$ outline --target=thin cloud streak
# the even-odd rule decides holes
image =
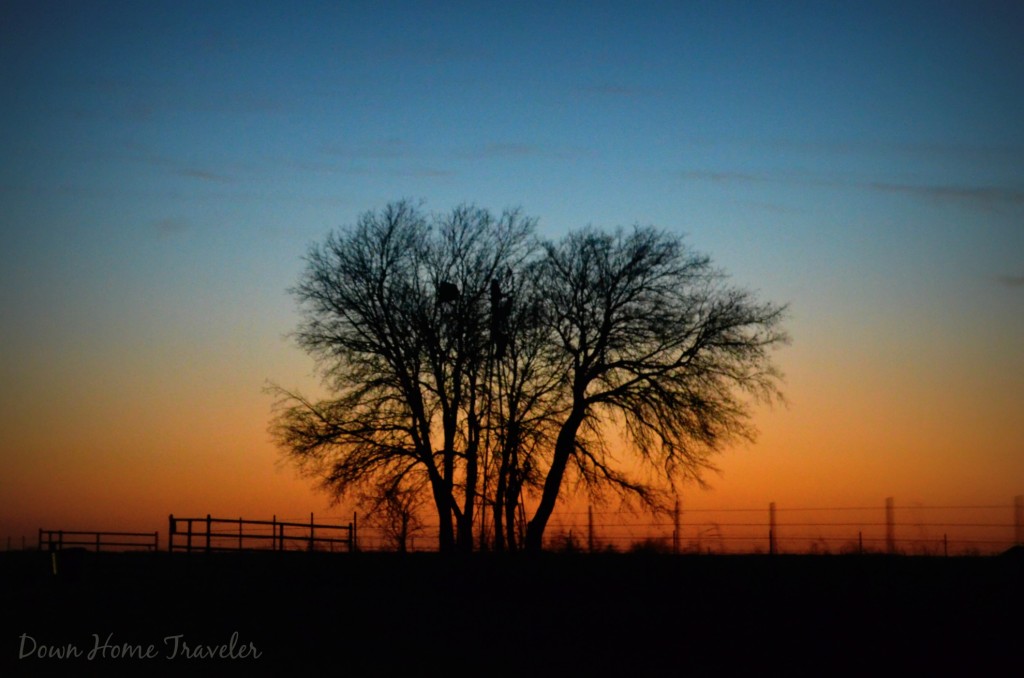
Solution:
[[[535,157],[543,154],[542,150],[538,147],[530,144],[522,143],[492,143],[486,145],[482,148],[468,154],[471,157],[487,159],[495,158],[516,157]]]
[[[348,176],[367,177],[430,178],[447,178],[455,176],[456,172],[450,170],[428,167],[387,168],[373,167],[343,167],[324,165],[306,165],[302,166],[294,165],[299,168],[309,172],[340,174]]]
[[[646,90],[626,85],[622,85],[611,83],[579,87],[576,90],[579,94],[591,96],[598,96],[620,98],[633,98],[645,95],[649,92]]]
[[[1008,275],[996,275],[996,281],[1000,284],[1009,288],[1020,288],[1024,287],[1024,275],[1018,275],[1014,276]]]
[[[533,143],[513,141],[492,142],[458,150],[432,149],[416,146],[400,138],[392,138],[360,146],[351,146],[339,143],[325,143],[320,148],[320,153],[327,157],[353,161],[385,161],[418,160],[429,162],[433,160],[455,160],[542,159],[573,160],[589,155],[588,150],[577,147],[550,147]],[[322,170],[327,170],[331,163],[313,163]],[[430,170],[433,174],[450,173],[440,170]],[[342,167],[336,171],[345,171]]]
[[[289,159],[285,164],[300,171],[366,177],[437,178],[447,178],[455,175],[455,171],[434,166],[433,161],[438,160],[438,155],[427,151],[398,137],[394,137],[359,145],[348,145],[337,142],[322,143],[314,154],[319,157],[313,160],[299,159]]]
[[[547,147],[535,144],[516,142],[496,142],[484,145],[480,147],[468,150],[460,154],[461,159],[476,160],[487,160],[509,158],[534,158],[568,160],[566,159],[577,159],[588,155],[587,150],[577,147]]]
[[[348,146],[336,143],[325,144],[320,148],[324,154],[335,157],[358,160],[385,160],[408,159],[422,154],[402,138],[390,138],[380,142],[359,146]]]
[[[913,197],[937,200],[949,200],[989,207],[1001,204],[1019,205],[1024,203],[1024,190],[994,186],[919,185],[884,182],[880,181],[864,182],[835,179],[816,179],[808,176],[788,175],[755,174],[729,171],[721,172],[688,170],[678,173],[682,179],[688,181],[702,181],[721,184],[732,184],[769,183],[840,188],[853,188],[877,192],[905,194]]]
[[[909,156],[928,161],[943,159],[966,163],[1009,164],[1020,166],[1024,153],[1024,146],[1010,144],[974,145],[963,143],[900,143],[873,141],[801,141],[789,139],[743,140],[728,142],[714,141],[706,139],[691,139],[692,143],[702,146],[732,146],[760,154],[765,151],[776,152],[793,152],[805,154],[824,154],[837,156],[873,154]]]
[[[181,176],[219,183],[229,183],[233,181],[230,177],[199,169],[193,168],[182,168],[176,172]]]
[[[187,223],[181,220],[172,218],[167,218],[157,221],[154,225],[158,234],[161,239],[168,238],[187,231],[189,227]]]
[[[151,150],[143,145],[132,142],[126,142],[125,147],[128,153],[127,160],[148,166],[171,171],[178,176],[216,183],[231,183],[235,180],[229,176],[184,163]]]
[[[683,180],[707,181],[715,183],[758,183],[773,182],[782,183],[789,181],[780,177],[772,178],[766,175],[759,175],[736,172],[685,171],[680,173]]]
[[[395,170],[391,173],[394,176],[417,178],[445,178],[455,176],[455,172],[448,170],[426,167],[420,167],[418,168],[401,169]]]
[[[1024,191],[997,187],[980,187],[940,185],[936,186],[921,186],[902,184],[895,184],[880,182],[872,182],[863,186],[883,192],[903,193],[916,196],[938,199],[948,199],[987,203],[999,203],[1024,204]]]

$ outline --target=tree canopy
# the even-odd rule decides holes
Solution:
[[[771,349],[788,339],[781,326],[785,307],[757,300],[751,292],[732,286],[707,256],[689,250],[678,236],[648,226],[606,231],[590,228],[571,232],[557,243],[538,239],[534,220],[513,209],[499,215],[465,205],[444,214],[428,215],[406,200],[364,214],[354,226],[339,231],[309,249],[295,295],[302,314],[297,343],[316,359],[331,397],[316,402],[276,387],[280,405],[271,429],[284,454],[339,497],[374,487],[381,498],[428,492],[439,523],[440,550],[483,548],[540,550],[547,522],[570,477],[594,493],[615,490],[655,507],[685,479],[701,480],[711,455],[736,436],[751,437],[749,403],[777,398],[780,376],[771,361]],[[633,455],[624,462],[609,454],[605,439],[612,424],[623,430]]]

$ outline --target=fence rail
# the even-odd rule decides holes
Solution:
[[[357,547],[357,535],[356,516],[349,524],[317,524],[312,513],[309,522],[298,522],[278,521],[275,515],[271,520],[255,520],[214,518],[209,515],[199,518],[177,518],[172,513],[169,517],[168,551],[194,551],[289,550],[339,550],[355,551]]]
[[[1017,495],[1010,504],[928,506],[896,503],[891,497],[875,506],[804,507],[778,506],[773,502],[759,508],[681,508],[657,515],[610,511],[562,509],[554,513],[545,534],[545,548],[553,550],[595,551],[647,549],[679,553],[891,553],[939,555],[995,554],[1024,543],[1024,495]],[[337,515],[326,518],[329,524],[291,519],[251,520],[207,516],[181,518],[169,516],[168,551],[307,550],[400,550],[393,529],[388,529],[380,516],[369,516],[368,527],[358,530],[355,513],[348,524],[339,523]],[[39,530],[38,548],[54,550],[83,546],[99,550],[159,549],[159,532]],[[437,551],[439,530],[436,523],[418,522],[406,535],[405,551]],[[478,530],[474,538],[475,545],[483,542]]]
[[[98,552],[104,548],[111,549],[139,548],[155,551],[159,549],[159,532],[130,532],[47,530],[39,528],[38,545],[39,550],[48,550],[53,551],[79,547],[92,548]],[[118,541],[110,541],[111,537]]]

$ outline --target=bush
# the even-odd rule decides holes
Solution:
[[[640,541],[633,542],[629,550],[630,553],[658,553],[663,554],[672,553],[672,549],[667,539],[661,538],[646,538]]]

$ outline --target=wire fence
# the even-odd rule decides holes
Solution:
[[[565,510],[554,513],[545,531],[545,549],[561,551],[596,552],[650,551],[672,553],[756,554],[765,553],[823,554],[888,553],[910,555],[992,555],[1024,543],[1024,497],[1019,496],[1010,504],[964,505],[898,505],[891,499],[876,506],[817,507],[790,507],[774,505],[748,508],[678,508],[657,515],[593,509]],[[362,550],[395,550],[399,547],[393,535],[368,516],[361,527],[358,547]],[[406,551],[437,551],[439,531],[437,524],[427,524],[411,531],[406,540]]]
[[[945,505],[897,504],[891,497],[876,506],[790,507],[773,503],[761,507],[739,508],[686,508],[677,504],[674,509],[655,514],[591,508],[556,510],[546,527],[544,545],[547,550],[583,552],[619,552],[642,551],[700,554],[756,554],[767,553],[822,554],[992,555],[1024,543],[1024,495],[1016,496],[1011,504]],[[174,549],[201,550],[213,549],[322,550],[397,551],[401,546],[397,531],[380,516],[354,514],[320,517],[329,524],[314,524],[314,517],[274,517],[272,521],[257,521],[171,518]],[[437,521],[411,520],[406,528],[405,551],[427,552],[438,551],[439,531]],[[476,548],[487,548],[491,539],[485,522],[483,536],[478,528],[474,538]],[[41,530],[37,549],[45,542],[49,549],[59,531]],[[103,542],[103,550],[125,550],[121,545]],[[195,524],[180,534],[177,524]],[[155,533],[144,533],[151,539],[159,541]],[[163,547],[146,542],[150,550]],[[7,539],[7,550],[12,550],[12,539]],[[21,548],[29,546],[22,537]]]

